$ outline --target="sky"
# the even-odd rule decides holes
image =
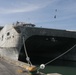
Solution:
[[[72,30],[76,30],[76,0],[0,0],[0,26],[5,26],[7,24],[9,25],[16,22],[16,21],[28,23],[32,23],[36,25],[36,27],[51,28],[55,29]],[[56,15],[56,18],[53,17]]]

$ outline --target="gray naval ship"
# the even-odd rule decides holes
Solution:
[[[59,58],[59,59],[63,60],[67,60],[76,61],[76,45],[75,47],[76,43],[76,31],[62,30],[57,29],[43,28],[37,27],[33,24],[29,23],[18,22],[15,24],[9,25],[3,26],[5,27],[0,27],[0,56],[8,57],[9,58],[15,60],[19,60],[24,62],[26,61],[25,57],[26,59],[26,55],[25,50],[26,48],[29,58],[30,56],[30,60],[34,63],[38,63],[37,62],[41,63],[45,63],[45,62],[50,60],[62,54],[63,53],[67,52],[66,53],[65,55]],[[70,51],[68,52],[65,51],[69,50],[70,48]],[[23,41],[23,37],[24,39],[24,44]],[[24,45],[25,47],[25,48],[24,50]]]

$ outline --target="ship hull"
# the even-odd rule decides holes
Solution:
[[[41,28],[27,28],[24,30],[26,30],[25,34],[27,34],[27,37],[25,36],[26,39],[25,40],[26,49],[30,58],[33,63],[35,62],[39,62],[44,63],[44,61],[46,62],[53,59],[58,56],[65,52],[66,51],[70,49],[71,49],[70,51],[63,56],[58,59],[63,60],[76,61],[76,47],[72,48],[76,43],[76,32],[72,32],[64,30],[49,29]],[[20,51],[21,55],[18,56],[20,56],[19,60],[24,61],[26,60],[24,60],[26,57],[24,49],[24,46],[22,46]]]
[[[24,47],[25,44],[26,50],[27,51],[29,58],[30,56],[31,61],[36,63],[36,61],[38,61],[42,63],[44,63],[44,61],[48,61],[58,56],[66,51],[71,48],[73,49],[70,49],[72,50],[60,58],[58,59],[65,60],[76,61],[76,47],[72,48],[75,44],[76,44],[76,32],[72,31],[61,30],[55,29],[38,28],[34,27],[20,27],[16,28],[15,26],[15,30],[16,29],[20,32],[22,33],[17,33],[12,26],[12,32],[10,29],[9,31],[11,35],[9,36],[10,35],[6,35],[8,36],[6,39],[5,35],[7,34],[4,35],[5,38],[2,38],[1,41],[0,54],[2,56],[8,57],[12,59],[19,60],[25,62],[26,60],[26,55]],[[4,29],[5,30],[1,32],[3,32],[5,31],[6,33],[5,29],[9,28],[8,27]],[[23,43],[23,39],[24,37],[24,42],[26,43]],[[0,33],[2,34],[4,33]],[[5,42],[7,43],[4,43]]]
[[[19,56],[18,51],[18,49],[14,47],[15,48],[9,47],[11,48],[6,47],[8,48],[3,47],[5,48],[1,47],[0,48],[0,57],[5,58],[6,58],[14,60],[18,60],[18,54]]]

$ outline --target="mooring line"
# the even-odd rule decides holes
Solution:
[[[74,45],[69,49],[55,58],[51,60],[44,64],[41,64],[39,68],[38,67],[37,72],[41,69],[44,69],[46,65],[50,64],[51,63],[64,55],[73,49],[76,45],[76,44]]]
[[[23,41],[24,49],[26,57],[26,62],[27,60],[28,64],[30,64],[31,67],[32,65],[32,64],[29,57],[26,49],[24,37],[23,36]]]

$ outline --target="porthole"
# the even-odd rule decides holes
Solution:
[[[10,34],[10,32],[8,32],[7,35],[8,37]]]
[[[12,36],[13,38],[15,37],[13,36]]]

